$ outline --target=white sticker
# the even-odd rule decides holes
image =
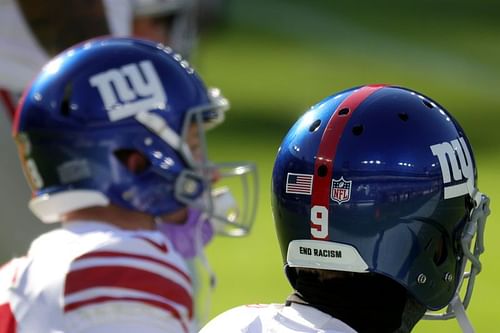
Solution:
[[[354,272],[367,272],[368,266],[355,248],[349,245],[329,241],[313,240],[294,240],[289,243],[287,255],[287,262],[290,267],[300,267]]]

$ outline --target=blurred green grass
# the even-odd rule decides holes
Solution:
[[[500,27],[497,20],[500,6],[492,1],[467,2],[463,1],[424,1],[417,4],[401,3],[397,1],[369,2],[335,2],[325,1],[305,2],[296,0],[267,2],[263,0],[249,2],[228,0],[226,28],[204,38],[197,61],[197,67],[207,83],[221,88],[233,104],[225,123],[209,135],[212,157],[216,160],[252,160],[258,164],[260,175],[260,206],[252,234],[248,238],[236,239],[218,238],[208,248],[209,259],[218,276],[218,285],[213,296],[212,316],[234,306],[249,303],[283,302],[290,290],[284,275],[270,210],[270,177],[275,154],[282,138],[292,123],[311,105],[334,92],[353,86],[368,83],[388,83],[410,87],[437,100],[456,116],[472,142],[479,170],[479,188],[492,198],[492,214],[486,227],[486,252],[483,256],[484,268],[477,281],[469,313],[477,332],[491,332],[496,330],[500,323],[497,313],[500,306],[499,270],[500,244],[496,240],[500,228],[495,221],[500,205],[496,200],[499,196],[500,131],[496,130],[500,119],[500,100],[498,90],[500,86]],[[458,332],[458,326],[455,321],[419,323],[414,332]]]

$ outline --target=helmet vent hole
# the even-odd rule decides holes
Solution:
[[[431,103],[427,100],[423,99],[425,100],[422,100],[423,104],[429,108],[433,109],[432,108],[434,107],[432,103]]]
[[[364,129],[362,125],[357,125],[352,128],[352,133],[357,136],[361,135],[362,134]]]
[[[72,93],[72,86],[71,82],[65,86],[63,99],[62,100],[60,108],[60,111],[63,116],[68,117],[70,114],[70,100]]]
[[[318,167],[317,173],[319,177],[325,177],[327,175],[328,171],[328,167],[326,165],[322,165]]]
[[[407,113],[401,112],[403,113],[398,113],[398,117],[404,122],[408,121],[409,117]]]
[[[63,102],[62,100],[60,111],[63,116],[68,117],[70,115],[70,111],[69,102],[68,100],[64,100]]]
[[[319,120],[314,121],[311,125],[309,129],[310,132],[314,132],[318,129],[321,124],[321,120],[317,119]]]
[[[348,114],[350,111],[350,109],[348,108],[343,108],[338,111],[338,112],[340,116],[344,116]]]

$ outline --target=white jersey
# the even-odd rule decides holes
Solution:
[[[188,270],[183,260],[163,234],[156,231],[126,231],[104,223],[88,221],[70,222],[63,227],[42,235],[33,242],[27,256],[14,259],[0,269],[0,333],[56,333],[70,332],[74,333],[135,332],[147,333],[188,332],[194,330],[192,285]]]
[[[327,314],[309,306],[292,303],[289,307],[282,304],[256,305],[252,305],[240,306],[229,310],[221,314],[208,323],[199,333],[236,333],[240,332],[251,333],[275,333],[273,332],[286,333],[298,332],[307,333],[319,332],[326,333],[356,333],[356,331],[343,322]]]

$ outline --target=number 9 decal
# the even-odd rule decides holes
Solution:
[[[311,209],[311,234],[313,238],[320,239],[326,239],[328,236],[328,220],[329,222],[328,213],[329,215],[328,209],[324,206],[315,205]]]

